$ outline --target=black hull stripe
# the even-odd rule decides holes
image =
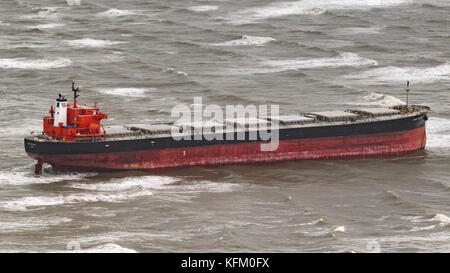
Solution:
[[[249,142],[262,141],[259,139],[249,140],[248,131],[245,136],[245,140],[236,140],[236,132],[233,140],[226,140],[226,136],[223,137],[224,140],[215,140],[209,141],[204,139],[200,140],[183,140],[177,141],[170,137],[147,139],[124,140],[97,142],[85,142],[81,143],[67,142],[41,142],[28,139],[25,139],[25,152],[39,155],[58,154],[82,154],[111,153],[172,148],[193,147],[212,145],[217,145],[236,144]],[[391,120],[332,126],[328,126],[293,128],[280,129],[279,134],[280,141],[286,140],[345,136],[379,134],[392,133],[409,130],[421,127],[425,125],[424,115]]]

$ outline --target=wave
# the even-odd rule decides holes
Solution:
[[[384,28],[378,27],[348,27],[346,28],[341,28],[335,31],[334,33],[341,34],[381,34],[381,30]]]
[[[127,42],[119,41],[115,41],[105,40],[86,38],[82,38],[84,39],[72,40],[67,40],[64,42],[72,46],[79,47],[105,47],[113,45],[126,43]]]
[[[345,226],[332,226],[333,230],[333,232],[340,232],[345,233],[346,231],[346,230]]]
[[[66,1],[69,6],[80,5],[81,5],[81,0],[66,0]]]
[[[119,17],[124,16],[135,15],[139,14],[139,11],[131,10],[130,10],[111,9],[108,10],[103,12],[98,13],[97,15],[101,17]]]
[[[446,226],[450,225],[450,217],[447,216],[443,214],[438,213],[431,219],[438,222],[439,222],[441,226]]]
[[[441,118],[434,117],[430,117],[427,123],[427,141],[426,148],[450,148],[450,120]]]
[[[233,24],[244,24],[270,18],[292,15],[317,15],[325,13],[328,10],[351,9],[368,9],[376,7],[385,7],[404,4],[411,2],[410,0],[332,0],[304,0],[302,1],[273,3],[266,6],[245,9],[231,14],[227,19]]]
[[[262,64],[281,68],[280,71],[297,69],[302,68],[311,68],[332,67],[336,67],[351,66],[355,67],[362,66],[367,66],[378,65],[377,61],[361,57],[357,54],[344,52],[346,53],[340,53],[338,56],[330,58],[300,59],[302,60],[271,60],[263,62]]]
[[[137,253],[137,251],[132,249],[123,247],[119,245],[112,243],[108,243],[85,249],[81,249],[75,250],[72,252],[81,253]]]
[[[26,171],[22,170],[22,171],[17,170],[7,171],[0,171],[0,185],[24,185],[45,184],[64,181],[81,180],[88,177],[95,176],[97,173],[67,173],[63,174],[47,173],[43,172],[40,176],[33,175],[31,171],[31,165],[22,168],[29,169]]]
[[[303,69],[329,68],[344,67],[356,67],[378,65],[377,61],[370,59],[361,57],[357,54],[353,53],[341,53],[335,57],[325,58],[302,59],[284,60],[267,60],[261,61],[259,67],[238,67],[225,70],[223,74],[230,75],[242,75],[255,74],[274,73],[292,70]]]
[[[188,76],[188,73],[182,71],[178,71],[174,68],[172,67],[168,67],[167,69],[166,67],[166,72],[173,73],[175,73],[182,76]]]
[[[233,40],[221,43],[212,44],[210,45],[219,46],[238,46],[255,45],[260,46],[269,42],[272,42],[277,40],[271,37],[260,37],[254,36],[244,35],[239,39]]]
[[[51,226],[59,225],[70,222],[73,220],[67,217],[23,217],[16,219],[19,221],[10,221],[6,219],[1,220],[0,230],[3,232],[13,232],[33,230],[40,230],[45,229]]]
[[[390,107],[398,105],[402,105],[406,104],[406,103],[399,99],[393,96],[389,95],[372,92],[364,96],[364,98],[367,102],[366,105],[373,105],[385,107]]]
[[[189,10],[197,12],[205,12],[210,11],[217,10],[219,7],[215,5],[203,5],[199,6],[193,6],[188,8]]]
[[[145,93],[155,89],[149,88],[102,88],[100,89],[96,89],[96,91],[97,91],[104,94],[116,96],[133,97],[145,97]]]
[[[40,24],[35,26],[31,26],[27,28],[33,29],[37,29],[41,30],[48,29],[57,28],[65,26],[65,24],[59,23],[50,23],[46,24]]]
[[[352,75],[347,75],[343,78],[365,81],[386,82],[400,82],[410,80],[416,82],[427,83],[439,81],[450,81],[450,62],[433,67],[426,68],[408,67],[403,68],[392,66],[385,67],[373,69],[356,74]]]
[[[24,16],[23,18],[30,19],[51,19],[53,20],[58,19],[59,15],[56,11],[60,8],[58,7],[44,7],[42,8],[38,8],[35,10],[39,10],[37,14],[29,15]]]
[[[159,190],[167,192],[192,193],[208,191],[206,192],[227,192],[233,189],[237,185],[228,183],[219,183],[208,181],[196,181],[191,184],[184,184],[182,179],[165,176],[159,176],[149,175],[151,176],[128,177],[119,179],[115,179],[106,183],[72,183],[70,187],[74,188],[94,191],[109,192],[119,192],[142,189],[151,190]]]
[[[7,58],[0,59],[0,68],[7,69],[19,69],[40,70],[45,70],[57,68],[61,68],[69,66],[73,63],[70,59],[59,57],[48,57],[50,58],[37,59],[17,58],[13,59]]]
[[[0,207],[6,210],[15,211],[25,211],[32,207],[53,206],[79,203],[94,202],[104,202],[115,203],[144,197],[151,196],[153,192],[146,190],[139,190],[137,191],[132,191],[108,193],[81,193],[65,194],[50,196],[34,196],[24,197],[14,200],[9,200],[0,202]]]

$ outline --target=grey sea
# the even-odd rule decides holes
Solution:
[[[0,9],[0,252],[357,252],[450,252],[450,2],[446,0],[305,0],[289,2],[261,0],[188,0],[184,1],[92,0],[1,0]],[[71,96],[71,79],[84,90],[79,99],[85,103],[96,102],[109,116],[104,125],[155,123],[171,120],[171,108],[180,103],[191,105],[194,97],[202,97],[203,103],[221,105],[278,104],[282,113],[291,114],[319,110],[342,110],[355,107],[388,106],[405,103],[405,81],[411,81],[410,103],[429,105],[432,109],[427,124],[427,145],[426,150],[398,157],[328,161],[297,161],[260,165],[234,165],[215,167],[194,167],[156,172],[82,173],[58,173],[46,165],[41,175],[34,175],[34,162],[24,152],[23,137],[30,132],[42,130],[42,120],[59,93]]]

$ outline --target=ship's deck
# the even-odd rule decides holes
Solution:
[[[188,135],[202,134],[206,128],[209,134],[232,133],[246,131],[259,131],[257,130],[300,128],[327,126],[338,126],[352,124],[368,123],[412,117],[425,114],[431,109],[427,106],[413,105],[408,107],[404,106],[398,106],[390,108],[367,108],[349,109],[345,111],[334,111],[303,113],[299,115],[288,115],[264,118],[250,119],[219,120],[190,123],[154,124],[147,125],[143,124],[123,126],[119,125],[104,127],[107,134],[105,137],[77,139],[71,142],[93,142],[144,139],[164,138],[174,136],[182,137]],[[52,138],[41,133],[28,135],[26,139],[42,142],[70,142]]]

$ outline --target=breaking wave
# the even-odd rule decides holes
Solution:
[[[139,14],[139,12],[138,11],[128,10],[113,9],[109,9],[109,10],[102,12],[98,13],[98,16],[105,17],[117,17],[133,15]]]
[[[326,68],[327,67],[333,68],[340,67],[352,67],[367,66],[378,65],[377,61],[361,57],[357,54],[353,53],[342,53],[337,56],[328,58],[299,59],[283,60],[267,60],[260,62],[261,66],[257,68],[252,67],[248,68],[242,67],[231,69],[225,72],[228,74],[237,75],[246,74],[269,73],[273,73],[291,70],[304,69]]]
[[[233,40],[221,43],[212,44],[210,45],[219,46],[238,46],[255,45],[260,46],[269,42],[275,41],[277,40],[271,37],[260,37],[245,35],[244,35],[239,39]]]
[[[79,47],[105,47],[113,45],[126,43],[127,42],[119,41],[115,41],[105,40],[86,38],[82,38],[84,39],[72,40],[66,40],[65,42],[70,45],[72,46]]]
[[[96,89],[96,91],[97,91],[104,94],[116,96],[133,97],[145,97],[145,93],[155,89],[149,88],[102,88],[100,89]]]
[[[414,80],[414,82],[418,82],[427,83],[439,81],[450,81],[450,62],[446,63],[438,66],[426,68],[409,67],[403,68],[392,66],[385,67],[373,69],[357,74],[344,76],[344,78],[367,81],[368,80],[379,82],[400,82],[410,80]]]
[[[450,225],[450,218],[447,216],[443,214],[437,213],[439,214],[437,214],[431,219],[438,222],[440,222],[438,223],[442,226],[446,226]]]
[[[123,247],[119,245],[112,243],[107,243],[101,245],[85,249],[74,250],[73,252],[80,253],[137,253],[137,251],[132,249]]]
[[[45,70],[49,69],[60,68],[69,66],[73,63],[70,59],[58,57],[50,57],[48,58],[38,59],[16,58],[12,59],[8,58],[4,58],[0,59],[0,68],[7,69],[18,69],[41,70]]]
[[[65,24],[59,23],[49,23],[47,24],[40,24],[35,26],[31,26],[28,28],[36,28],[41,30],[45,29],[49,29],[61,27],[65,26]]]
[[[64,181],[75,180],[79,180],[96,175],[96,173],[67,173],[63,174],[47,173],[43,173],[37,176],[31,172],[32,166],[26,166],[29,171],[20,170],[4,171],[0,171],[0,185],[13,185],[44,184],[57,182]]]
[[[210,11],[217,10],[219,7],[215,5],[203,5],[199,6],[193,6],[188,8],[189,10],[197,12],[205,12]]]
[[[250,23],[261,20],[271,18],[292,15],[316,15],[325,13],[328,10],[351,9],[368,9],[376,7],[385,7],[404,4],[411,2],[410,0],[305,0],[301,1],[273,3],[266,6],[245,9],[231,14],[227,19],[234,24],[241,24]]]
[[[66,204],[71,204],[87,202],[104,202],[115,203],[144,197],[152,195],[152,192],[147,190],[138,190],[136,191],[119,192],[109,193],[91,193],[89,192],[83,193],[63,194],[51,196],[33,196],[25,197],[14,200],[9,200],[0,202],[0,207],[6,210],[17,211],[24,211],[30,208],[46,206],[54,206]]]
[[[384,94],[374,93],[376,92],[372,92],[364,96],[365,101],[369,102],[363,104],[371,105],[375,105],[385,107],[390,107],[398,105],[403,105],[406,103],[401,100],[393,96]]]
[[[330,58],[300,59],[302,60],[271,60],[263,62],[262,64],[281,68],[280,71],[287,70],[297,69],[302,68],[310,68],[331,67],[354,66],[369,66],[378,65],[377,61],[361,57],[357,54],[353,53],[345,53],[338,54],[338,56]]]

